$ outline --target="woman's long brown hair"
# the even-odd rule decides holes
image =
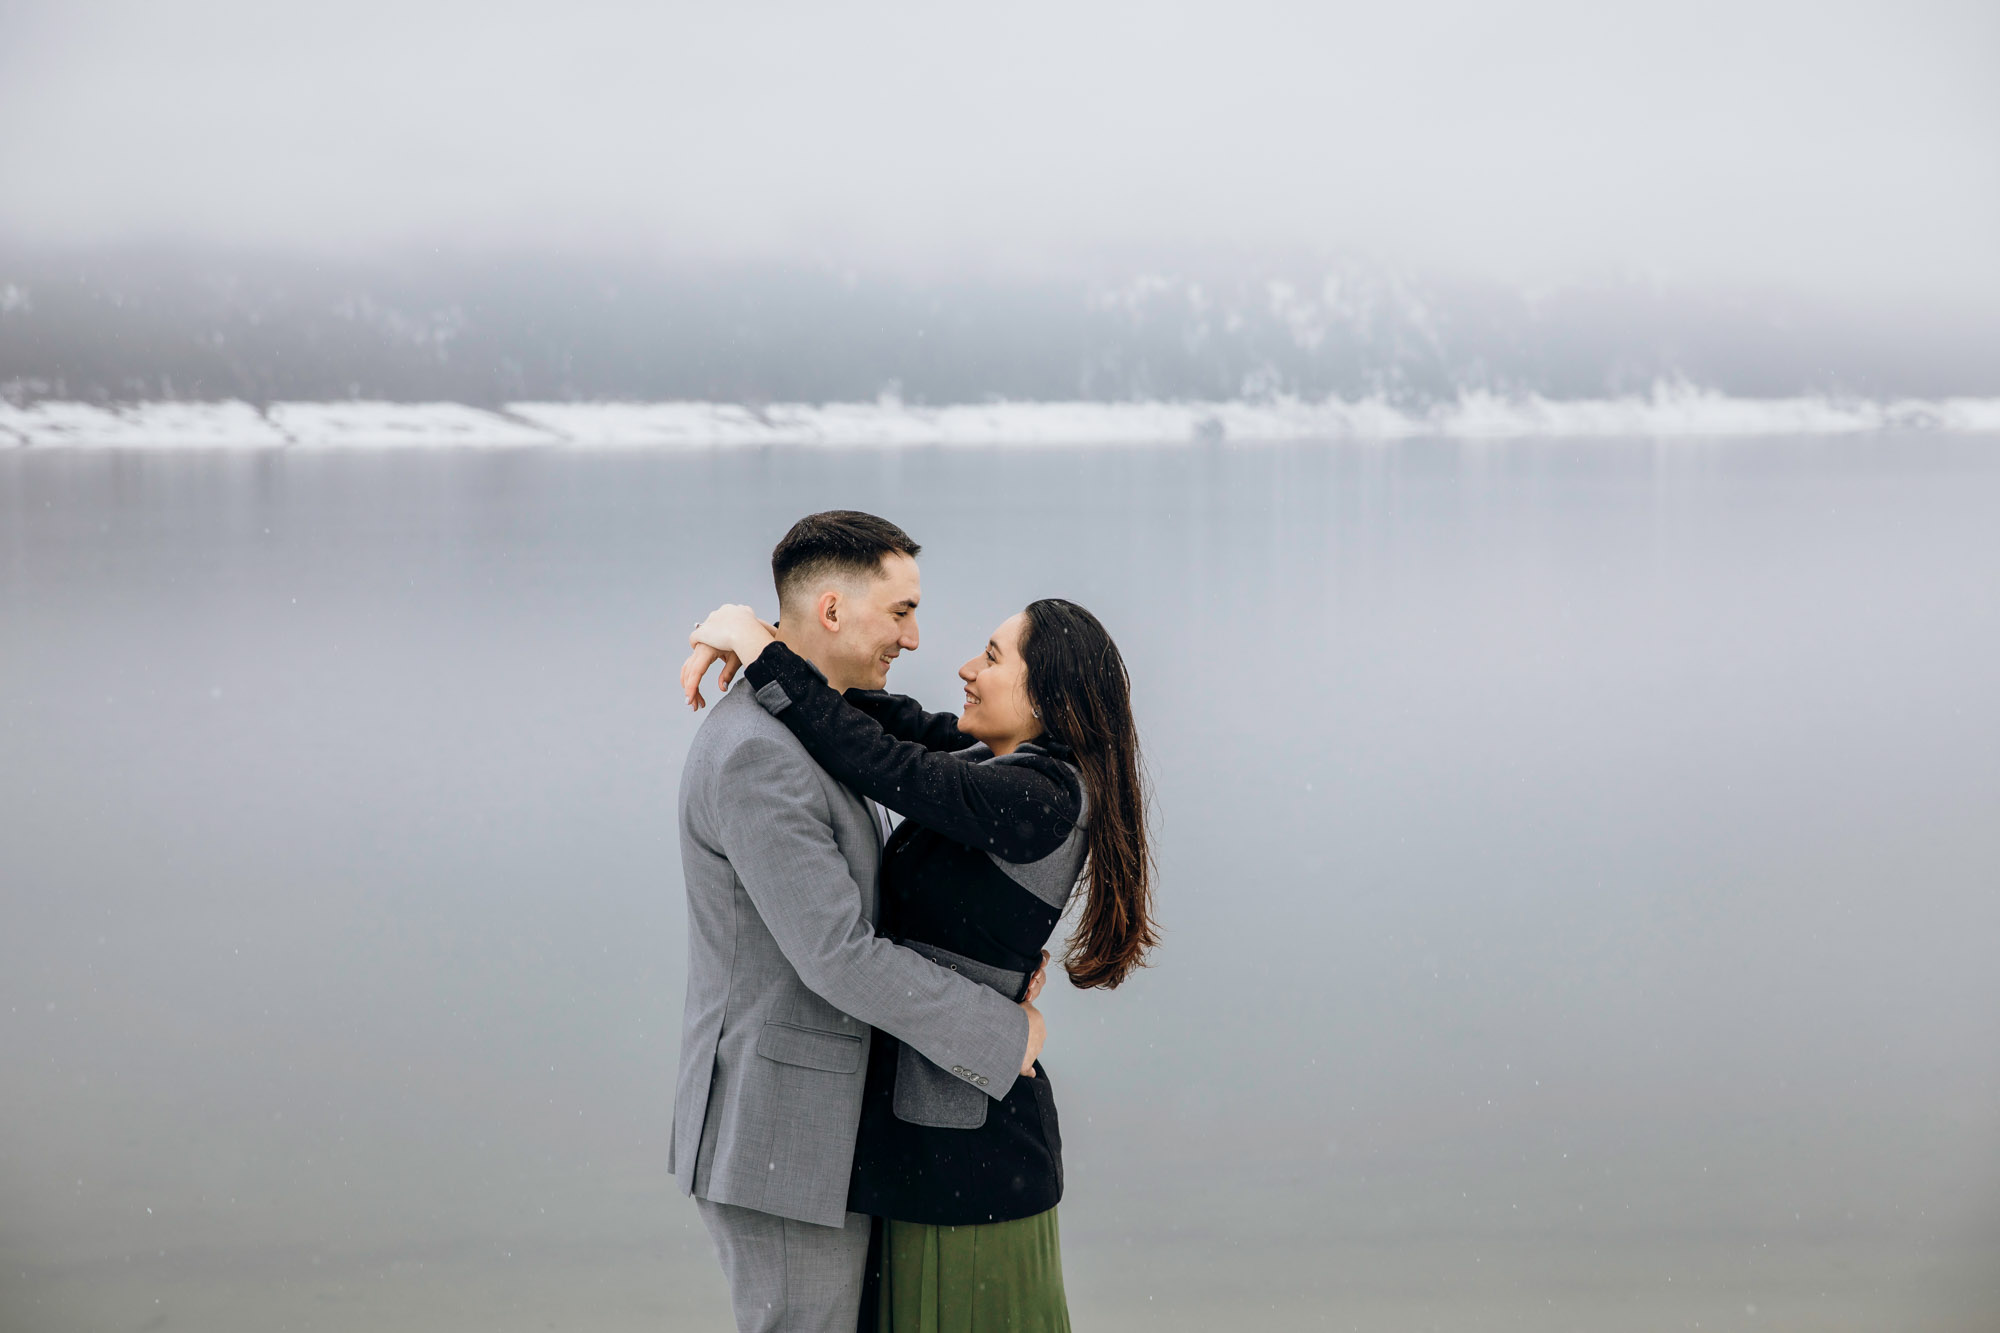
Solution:
[[[1146,813],[1136,729],[1131,711],[1129,676],[1117,647],[1098,619],[1082,606],[1060,599],[1043,599],[1028,605],[1021,643],[1028,695],[1048,733],[1071,749],[1088,799],[1086,900],[1062,962],[1074,985],[1083,988],[1113,988],[1121,983],[1159,941],[1151,903],[1152,860],[1146,832]]]

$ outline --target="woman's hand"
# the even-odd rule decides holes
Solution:
[[[746,664],[754,660],[776,636],[775,626],[762,622],[749,606],[738,604],[727,604],[718,608],[696,626],[689,639],[690,648],[706,645],[726,654],[733,654]]]
[[[765,647],[776,638],[776,627],[758,619],[750,607],[738,604],[725,604],[697,625],[690,635],[691,654],[680,672],[685,702],[696,711],[706,704],[699,687],[709,667],[719,660],[724,664],[718,685],[725,692],[743,665],[756,659]]]
[[[718,682],[719,689],[723,692],[727,691],[741,665],[740,661],[732,654],[726,654],[706,645],[697,645],[684,663],[680,673],[684,699],[692,710],[698,710],[705,706],[706,701],[701,692],[701,683],[709,667],[719,660],[723,662],[723,669]]]

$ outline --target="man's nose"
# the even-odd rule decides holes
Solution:
[[[904,626],[904,631],[899,640],[899,646],[906,651],[916,651],[919,646],[919,630],[915,616],[913,613],[907,620]]]

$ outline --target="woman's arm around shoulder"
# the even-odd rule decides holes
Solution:
[[[925,749],[936,752],[953,752],[965,750],[979,742],[958,730],[956,713],[927,713],[916,699],[883,691],[850,689],[843,696],[847,702],[875,720],[891,735],[898,739],[923,745]]]
[[[949,751],[931,750],[919,741],[899,739],[878,720],[837,693],[812,665],[780,643],[772,643],[743,668],[760,704],[786,725],[828,773],[883,805],[951,839],[1017,863],[1036,860],[1056,850],[1070,834],[1081,811],[1081,787],[1071,770],[1050,755],[1026,750],[999,761],[969,762]]]

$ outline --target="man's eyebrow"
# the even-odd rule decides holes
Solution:
[[[915,609],[918,605],[918,598],[911,597],[903,599],[896,603],[892,604],[892,609],[904,608]]]

